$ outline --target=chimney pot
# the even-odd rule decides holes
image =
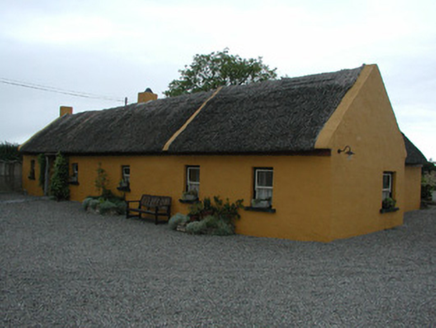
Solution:
[[[158,95],[153,93],[151,89],[149,88],[148,88],[144,91],[146,92],[142,92],[138,93],[138,103],[144,103],[149,101],[156,100],[158,97]]]
[[[73,107],[67,106],[60,106],[60,117],[61,117],[65,115],[69,115],[73,114]]]

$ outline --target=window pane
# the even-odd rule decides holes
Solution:
[[[266,189],[258,188],[257,192],[256,199],[271,199],[272,197],[272,189]]]
[[[267,199],[272,200],[273,190],[273,170],[271,169],[255,169],[255,193],[254,198],[257,199],[261,199],[265,200]]]
[[[257,185],[260,186],[272,187],[273,183],[273,172],[271,171],[259,171],[261,170],[257,171]]]
[[[382,197],[382,201],[383,200],[387,198],[392,198],[393,196],[393,173],[389,172],[384,172],[383,175]]]
[[[188,178],[189,182],[199,182],[200,180],[200,172],[199,168],[189,168],[188,171]]]
[[[383,177],[383,189],[390,189],[391,185],[391,175],[389,174],[384,174]]]
[[[122,178],[124,182],[129,183],[130,183],[130,166],[122,166]]]
[[[199,191],[199,185],[197,184],[188,184],[188,190],[186,191],[197,191],[198,194]]]
[[[186,187],[187,191],[194,191],[199,192],[200,176],[200,168],[198,167],[187,167],[187,185]]]

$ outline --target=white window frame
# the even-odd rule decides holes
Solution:
[[[128,184],[130,184],[130,165],[123,165],[122,168],[122,181]],[[126,171],[127,169],[128,171],[128,172]]]
[[[382,190],[382,201],[386,199],[387,198],[393,198],[393,176],[394,176],[393,172],[385,172],[383,173]],[[385,178],[386,177],[390,178],[389,179],[389,184],[386,188],[384,184]]]
[[[72,163],[71,167],[72,169],[72,175],[70,181],[73,182],[78,182],[78,171],[79,171],[78,167],[78,163]]]
[[[259,199],[258,196],[260,190],[271,190],[271,197],[270,201],[272,201],[273,195],[273,190],[274,172],[273,168],[255,168],[254,171],[254,180],[255,178],[254,185],[254,199]],[[272,174],[272,182],[271,186],[265,185],[259,185],[258,182],[258,177],[260,172],[271,172]]]
[[[186,191],[188,192],[193,190],[197,191],[197,195],[199,193],[200,181],[200,166],[187,166],[186,169]],[[190,172],[193,171],[198,171],[198,181],[190,180]]]

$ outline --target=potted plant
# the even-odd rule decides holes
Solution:
[[[388,197],[386,198],[382,201],[382,208],[385,209],[390,209],[394,208],[396,204],[396,200],[392,198]]]
[[[251,204],[252,207],[255,208],[270,208],[271,206],[271,198],[266,198],[268,199],[252,199]]]
[[[198,199],[198,192],[195,190],[191,190],[183,193],[182,199],[188,201],[194,201]]]
[[[123,179],[121,179],[117,188],[118,190],[123,191],[130,191],[130,185],[129,181],[127,181]]]

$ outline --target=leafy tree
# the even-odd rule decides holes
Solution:
[[[20,145],[7,142],[4,142],[0,143],[0,159],[2,160],[11,161],[18,160],[20,161],[22,156],[21,155],[19,151],[19,146]]]
[[[50,187],[50,194],[56,198],[56,200],[65,200],[69,199],[70,194],[69,185],[69,167],[67,159],[59,152],[56,157],[54,164],[54,172],[51,180]]]
[[[106,172],[102,167],[101,162],[98,163],[97,173],[97,177],[95,181],[95,186],[100,194],[101,191],[101,195],[105,197],[109,196],[111,194],[110,190],[107,189],[109,182],[108,176]]]
[[[430,158],[428,162],[423,165],[422,170],[423,174],[425,172],[429,172],[436,171],[436,165],[432,162],[432,158]]]
[[[277,77],[276,68],[271,70],[267,65],[263,64],[261,56],[256,59],[244,59],[237,55],[230,55],[227,47],[223,51],[215,52],[205,55],[195,55],[192,64],[188,67],[186,64],[184,70],[178,70],[181,74],[180,79],[172,81],[169,85],[169,90],[165,91],[164,95],[169,97],[198,92],[213,90],[221,86],[234,85],[243,85],[251,83],[274,79]]]

